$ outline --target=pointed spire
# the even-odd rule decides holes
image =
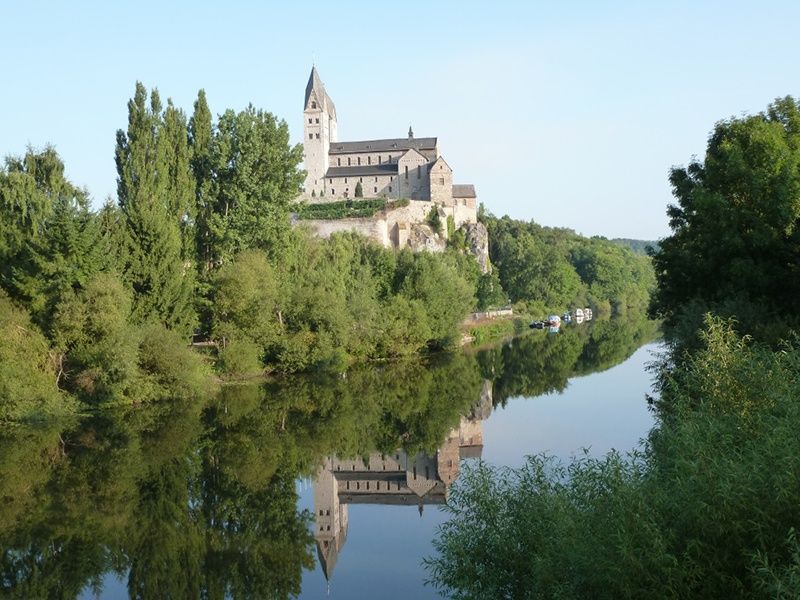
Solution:
[[[408,132],[408,139],[413,139],[414,137],[413,130],[410,124]]]
[[[335,107],[333,102],[327,93],[315,65],[312,65],[310,76],[306,87],[304,103],[304,109],[308,109],[310,97],[313,93],[320,105],[319,108],[326,110],[332,118],[336,119]]]

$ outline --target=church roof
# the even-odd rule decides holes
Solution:
[[[325,175],[325,178],[359,176],[376,176],[397,175],[398,171],[398,166],[395,162],[390,164],[367,165],[338,167],[330,167]]]
[[[316,69],[314,65],[312,68],[305,92],[304,106],[307,108],[309,104],[309,100],[311,96],[312,92],[316,92],[317,97],[320,102],[323,103],[323,109],[327,109],[328,113],[336,120],[336,112],[334,103],[328,95]]]
[[[476,193],[474,185],[470,184],[453,184],[452,189],[452,197],[457,198],[477,198]]]
[[[375,152],[384,152],[396,150],[405,150],[409,149],[422,150],[432,150],[436,148],[437,144],[437,137],[430,137],[428,138],[399,138],[331,143],[329,151],[330,155],[337,154]]]

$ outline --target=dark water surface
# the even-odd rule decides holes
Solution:
[[[538,331],[485,350],[442,356],[433,361],[354,367],[345,377],[299,378],[261,385],[229,386],[210,402],[167,404],[0,432],[0,594],[14,598],[323,598],[437,598],[420,563],[431,551],[431,541],[446,515],[441,509],[466,462],[481,459],[500,465],[520,466],[526,455],[545,451],[565,458],[587,446],[593,454],[633,448],[653,424],[644,399],[651,382],[644,368],[656,346],[654,325],[643,320],[619,319],[568,327],[556,335]]]

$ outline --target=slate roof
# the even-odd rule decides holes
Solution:
[[[322,108],[327,110],[330,115],[336,120],[336,111],[335,106],[329,95],[328,95],[316,69],[313,65],[312,70],[308,81],[305,93],[304,106],[307,108],[312,91],[316,90],[319,101],[324,103]]]
[[[419,150],[432,150],[436,148],[437,142],[437,137],[431,137],[427,138],[402,138],[341,142],[330,143],[329,155],[340,154],[373,152],[387,152],[411,149]]]
[[[452,194],[453,198],[477,198],[475,188],[473,184],[454,184],[452,187]]]
[[[327,178],[341,177],[372,176],[398,175],[398,166],[396,163],[386,164],[337,167],[330,167],[324,176]]]

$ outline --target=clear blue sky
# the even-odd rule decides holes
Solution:
[[[270,5],[264,2],[0,2],[0,155],[22,154],[28,144],[39,147],[52,142],[64,159],[70,179],[88,188],[96,205],[115,193],[114,132],[126,124],[126,103],[139,79],[189,112],[198,89],[205,88],[213,113],[254,103],[288,121],[294,140],[301,142],[303,91],[314,60],[338,111],[340,140],[403,136],[411,123],[417,136],[436,136],[458,183],[474,183],[489,211],[594,234],[652,239],[668,234],[665,207],[671,200],[667,169],[702,153],[715,120],[762,109],[776,96],[799,95],[800,2],[601,2],[329,2]]]

